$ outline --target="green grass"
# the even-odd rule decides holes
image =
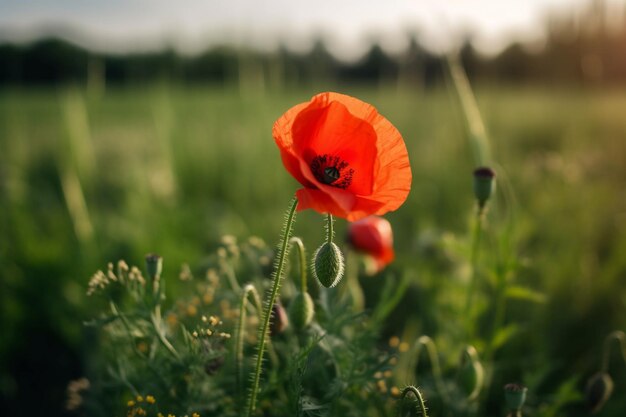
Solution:
[[[26,398],[23,381],[37,369],[21,370],[46,343],[66,354],[68,367],[49,367],[42,384],[58,383],[42,403],[54,404],[63,393],[64,383],[84,370],[76,356],[86,344],[81,322],[93,310],[83,293],[90,274],[119,257],[138,265],[147,251],[165,256],[164,275],[176,276],[183,261],[196,266],[216,246],[220,236],[227,233],[243,237],[258,235],[270,243],[277,242],[283,212],[298,185],[284,170],[271,135],[272,122],[290,106],[308,99],[318,91],[306,89],[243,95],[236,88],[187,88],[162,86],[111,89],[99,97],[77,89],[0,91],[0,328],[0,390],[9,400]],[[536,388],[553,394],[568,377],[587,376],[599,366],[602,340],[612,330],[626,328],[626,173],[626,91],[524,89],[484,86],[475,91],[499,169],[498,202],[488,220],[493,239],[485,244],[484,253],[498,251],[519,261],[514,278],[515,284],[545,295],[544,304],[512,298],[507,305],[506,322],[520,324],[517,332],[495,355],[501,360],[502,378],[536,380]],[[461,319],[456,305],[463,296],[467,252],[473,209],[471,174],[473,162],[461,112],[453,93],[444,89],[398,91],[393,87],[348,87],[340,90],[374,104],[402,132],[409,150],[414,180],[408,202],[388,218],[393,224],[398,260],[390,270],[395,276],[406,270],[415,276],[408,294],[393,314],[386,334],[436,335],[446,331],[446,323]],[[295,231],[312,248],[324,240],[323,217],[309,212],[300,214]],[[483,310],[489,307],[491,286],[484,285]],[[454,362],[453,347],[439,347]],[[621,371],[616,387],[623,391],[625,372]],[[380,283],[367,282],[371,294]],[[345,222],[336,223],[341,238]],[[625,400],[615,399],[614,412]],[[515,195],[513,202],[502,199],[507,194]],[[624,368],[617,358],[613,366]]]

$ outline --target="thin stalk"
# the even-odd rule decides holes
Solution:
[[[404,388],[401,394],[401,400],[405,398],[410,392],[416,397],[417,405],[419,407],[419,411],[420,416],[424,417],[428,417],[427,413],[427,409],[425,405],[425,401],[419,389],[411,385]]]
[[[472,89],[464,69],[458,58],[459,57],[449,56],[446,60],[450,76],[456,91],[465,118],[469,139],[477,166],[483,166],[489,163],[491,159],[491,154],[489,141],[485,127]]]
[[[161,318],[160,305],[156,305],[154,312],[150,314],[151,322],[158,338],[162,344],[177,360],[181,360],[180,356],[176,350],[167,339],[163,332],[161,328]]]
[[[419,359],[422,349],[425,348],[431,365],[432,373],[435,379],[435,383],[437,391],[447,405],[449,402],[449,396],[444,383],[436,346],[433,340],[429,336],[424,335],[417,340],[411,352],[414,356],[414,360],[409,367],[409,373],[416,369],[419,363]]]
[[[287,215],[286,221],[283,228],[280,244],[279,256],[277,261],[275,270],[272,278],[273,284],[263,314],[263,318],[259,336],[256,361],[254,372],[252,375],[252,384],[247,406],[246,416],[251,417],[255,411],[264,354],[265,348],[273,306],[277,297],[279,291],[289,247],[289,240],[295,217],[298,200],[294,197]]]
[[[477,270],[478,266],[479,251],[482,235],[482,228],[483,214],[478,210],[475,221],[472,240],[470,264],[471,268],[471,273],[470,280],[467,292],[464,313],[464,317],[466,317],[468,321],[467,327],[468,333],[472,336],[474,327],[473,322],[473,316],[472,312],[474,296],[476,289],[478,278]]]
[[[353,307],[356,312],[362,312],[365,307],[365,297],[358,278],[358,265],[353,251],[348,250],[345,255],[346,263],[346,284],[341,286],[340,287],[340,293],[347,292],[352,299]]]
[[[240,292],[241,288],[238,283],[233,267],[224,260],[222,259],[220,263],[221,270],[223,271],[227,278],[231,287],[234,292]]]
[[[334,220],[332,214],[328,213],[327,216],[327,241],[328,243],[332,243],[334,238],[334,230],[333,226]]]
[[[305,250],[304,245],[301,239],[297,237],[290,238],[290,243],[297,248],[298,254],[299,263],[300,271],[300,282],[301,292],[303,293],[307,292],[307,271],[306,254]]]
[[[128,338],[130,343],[133,347],[134,352],[142,359],[149,359],[138,348],[134,340],[131,327],[132,327],[128,320],[115,303],[111,299],[110,301],[111,309],[114,315],[120,318],[125,329]],[[170,384],[166,379],[160,372],[152,363],[152,361],[148,360],[146,362],[151,371],[156,375],[164,386],[168,386]],[[135,395],[139,394],[136,391]]]
[[[242,377],[243,369],[243,349],[245,330],[245,324],[247,309],[247,305],[249,296],[252,296],[252,301],[259,312],[262,310],[261,300],[258,293],[252,284],[248,284],[243,287],[240,305],[240,311],[238,323],[235,334],[236,339],[235,342],[236,355],[235,353],[235,365],[236,385],[240,393],[243,392],[243,375]]]
[[[626,356],[624,350],[624,345],[626,341],[626,335],[624,332],[617,330],[619,331],[614,331],[606,337],[604,343],[602,360],[601,371],[604,372],[608,372],[610,359],[611,348],[611,344],[613,340],[617,340],[620,345],[620,352],[626,364]]]
[[[496,276],[497,281],[496,286],[495,309],[490,338],[486,348],[485,355],[485,360],[491,360],[494,353],[494,344],[495,336],[498,331],[503,325],[505,317],[506,297],[506,279],[507,281],[506,271],[504,271],[499,267]]]

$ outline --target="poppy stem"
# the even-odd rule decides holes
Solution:
[[[275,269],[272,276],[272,288],[265,304],[265,309],[263,312],[257,347],[257,353],[254,372],[252,376],[252,384],[248,399],[248,404],[246,413],[246,417],[251,417],[255,411],[265,349],[273,307],[279,292],[280,286],[289,249],[289,244],[292,228],[294,222],[298,200],[294,197],[287,213],[280,240],[278,257],[275,265]]]
[[[333,226],[334,220],[332,214],[328,213],[327,216],[327,241],[328,243],[332,243],[334,238],[334,230]]]
[[[257,310],[257,314],[260,316],[262,310],[262,306],[259,295],[255,288],[251,283],[244,286],[241,294],[239,318],[235,334],[235,369],[236,385],[240,396],[243,391],[243,349],[245,333],[245,326],[247,311],[248,299],[250,298]]]
[[[411,385],[404,388],[401,394],[401,400],[405,399],[410,392],[415,396],[416,406],[416,411],[415,415],[418,415],[424,417],[428,417],[427,410],[425,405],[425,401],[421,393],[417,387]]]
[[[473,336],[473,330],[474,326],[473,319],[473,301],[476,289],[478,277],[477,278],[478,272],[477,271],[478,265],[479,251],[482,234],[482,226],[483,214],[478,210],[475,220],[472,240],[470,264],[471,266],[471,275],[466,297],[465,312],[464,316],[468,319],[468,332],[470,333],[470,337]]]
[[[417,339],[410,352],[412,362],[408,368],[409,370],[407,376],[412,377],[410,373],[413,370],[417,371],[422,350],[425,349],[431,366],[431,372],[434,378],[435,386],[436,390],[446,405],[450,403],[450,398],[444,381],[439,359],[437,347],[434,342],[429,336],[424,335]]]
[[[602,360],[601,371],[607,373],[608,373],[609,369],[609,365],[611,353],[611,345],[614,340],[619,342],[620,346],[620,351],[626,363],[626,356],[624,353],[624,343],[626,340],[626,336],[623,332],[618,330],[613,332],[606,337],[604,341],[604,346]]]
[[[307,292],[307,270],[306,255],[304,245],[301,239],[297,237],[293,237],[290,241],[291,245],[296,247],[299,255],[300,276],[301,292],[303,293]]]

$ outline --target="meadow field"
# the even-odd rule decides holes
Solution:
[[[405,287],[381,328],[377,343],[383,348],[394,335],[407,342],[428,334],[438,345],[444,375],[453,375],[461,345],[471,342],[484,357],[490,379],[482,395],[483,416],[503,415],[502,385],[518,381],[529,387],[528,416],[588,416],[583,397],[586,380],[599,369],[606,335],[626,328],[626,89],[491,86],[475,85],[475,95],[489,138],[493,167],[497,174],[497,191],[485,217],[474,323],[466,324],[463,305],[472,267],[469,256],[476,210],[472,188],[472,170],[477,166],[457,96],[450,87],[400,88],[394,85],[333,87],[375,105],[404,135],[414,179],[408,200],[400,209],[386,216],[394,230],[396,261],[375,277],[362,277],[367,309],[374,310],[382,287]],[[83,325],[103,304],[84,295],[92,273],[119,259],[141,266],[146,252],[163,255],[170,300],[183,292],[176,280],[184,263],[199,276],[208,257],[220,246],[223,235],[232,235],[241,241],[256,235],[271,245],[277,243],[285,209],[299,185],[284,169],[272,137],[272,124],[284,111],[329,87],[268,90],[240,89],[235,86],[183,86],[164,84],[87,90],[79,87],[40,89],[4,89],[0,93],[0,388],[8,415],[47,412],[61,416],[68,381],[96,373],[97,336]],[[598,416],[621,416],[626,408],[626,362],[613,348],[609,362],[616,390]],[[324,218],[312,212],[299,213],[295,231],[313,250],[324,238]],[[413,383],[423,387],[428,397],[437,397],[430,378],[409,380],[402,374],[390,377],[396,385]],[[433,398],[430,416],[453,415]],[[337,242],[343,244],[347,222],[337,220]],[[475,329],[468,341],[458,333],[469,326]]]

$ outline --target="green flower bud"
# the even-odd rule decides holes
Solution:
[[[147,254],[145,257],[147,275],[152,282],[153,295],[158,296],[160,289],[160,277],[162,270],[162,257],[157,254]]]
[[[482,209],[495,190],[495,172],[491,168],[485,167],[481,167],[474,170],[474,183],[473,187],[475,196],[478,202],[479,208]]]
[[[317,250],[314,256],[313,265],[313,274],[320,284],[327,288],[330,288],[336,286],[343,276],[344,270],[344,261],[342,253],[338,246],[333,242],[324,242]]]
[[[608,373],[604,372],[599,372],[595,374],[588,380],[585,391],[585,399],[587,406],[591,413],[595,413],[601,410],[601,409],[610,397],[612,393],[614,385],[612,379]]]
[[[469,346],[462,352],[461,362],[458,375],[458,384],[464,394],[469,401],[476,399],[479,395],[482,389],[484,381],[484,371],[476,350],[473,346]]]
[[[508,408],[512,411],[520,411],[526,399],[527,389],[525,386],[513,383],[510,383],[504,386],[505,396],[505,401]]]
[[[153,280],[159,278],[162,272],[162,257],[157,254],[147,254],[145,257],[146,269],[148,277]]]
[[[293,326],[297,330],[302,330],[310,324],[314,315],[314,304],[310,294],[306,293],[298,293],[291,302],[289,310],[289,318]]]

